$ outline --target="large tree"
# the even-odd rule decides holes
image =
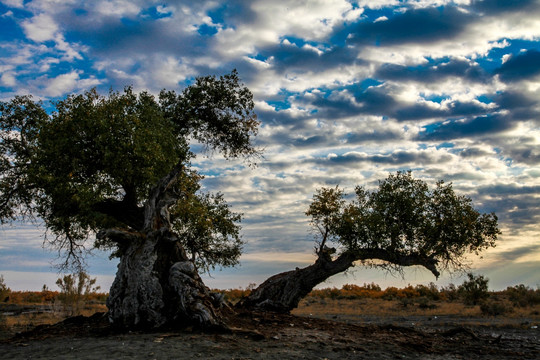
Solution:
[[[248,159],[259,155],[251,141],[258,128],[251,92],[239,82],[238,73],[234,72],[218,78],[211,76],[198,78],[182,92],[162,91],[157,99],[146,91],[136,95],[130,88],[103,96],[94,90],[56,102],[54,111],[49,114],[42,103],[33,101],[30,96],[20,96],[0,105],[0,219],[2,223],[35,217],[42,219],[47,229],[48,242],[61,253],[65,266],[81,267],[86,245],[109,248],[120,258],[117,274],[108,299],[109,315],[112,322],[120,326],[159,326],[169,323],[193,323],[205,326],[220,325],[220,299],[206,288],[199,276],[199,270],[206,271],[216,266],[228,266],[237,263],[242,243],[239,234],[240,215],[231,212],[221,195],[200,193],[199,176],[189,165],[193,155],[189,144],[198,142],[208,151],[219,151],[227,158],[243,157]]]
[[[414,178],[411,172],[398,172],[379,183],[378,190],[368,191],[358,186],[351,201],[347,201],[345,192],[338,188],[322,188],[317,191],[306,213],[311,219],[311,224],[317,239],[315,250],[317,257],[315,263],[307,267],[274,275],[264,282],[242,301],[242,306],[263,308],[286,312],[291,310],[317,285],[334,275],[347,270],[359,262],[364,265],[377,266],[399,271],[406,266],[422,266],[438,278],[442,270],[457,270],[466,268],[465,256],[469,253],[477,253],[494,245],[499,233],[496,214],[482,214],[474,208],[470,198],[455,194],[452,185],[440,181],[432,189],[423,181]]]

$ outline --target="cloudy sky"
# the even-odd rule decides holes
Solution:
[[[244,213],[243,234],[247,243],[240,267],[214,273],[207,284],[223,288],[259,283],[269,275],[313,262],[313,241],[304,212],[316,188],[337,184],[351,192],[356,184],[372,188],[392,171],[412,169],[415,176],[433,184],[438,179],[453,182],[456,191],[471,197],[481,212],[497,212],[503,233],[496,248],[470,260],[475,272],[488,276],[493,289],[521,283],[534,287],[540,283],[540,5],[538,1],[358,0],[146,1],[142,0],[0,0],[0,102],[19,94],[30,94],[47,102],[94,87],[105,94],[110,89],[120,90],[127,85],[156,93],[162,88],[180,90],[199,75],[224,74],[235,68],[254,95],[261,125],[257,143],[265,149],[263,162],[255,169],[246,168],[243,164],[200,156],[196,165],[206,176],[205,189],[223,192],[235,210]],[[0,272],[12,289],[40,288],[45,283],[54,289],[55,269],[51,267],[55,254],[42,248],[41,231],[28,223],[0,229]],[[404,280],[375,270],[358,268],[355,272],[334,278],[327,286],[374,281],[384,286],[423,283],[436,280],[422,269],[409,269]],[[116,263],[107,260],[106,254],[98,254],[89,260],[90,270],[106,288],[114,276]],[[460,283],[460,278],[444,276],[436,284]]]

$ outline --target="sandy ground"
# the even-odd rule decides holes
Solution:
[[[509,327],[463,324],[463,319],[437,319],[401,318],[385,324],[361,320],[356,323],[269,313],[231,313],[227,320],[231,330],[210,333],[189,329],[171,329],[149,332],[123,332],[110,328],[105,314],[97,314],[89,318],[75,317],[51,326],[42,326],[0,343],[0,358],[5,359],[191,359],[195,358],[216,359],[399,359],[540,359],[540,330],[529,324]]]

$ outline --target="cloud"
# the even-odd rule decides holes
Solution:
[[[390,154],[369,154],[354,152],[349,152],[342,155],[330,155],[325,159],[318,159],[314,160],[319,164],[337,164],[347,166],[359,163],[369,162],[377,164],[393,165],[397,165],[401,166],[407,164],[415,164],[423,166],[436,163],[437,164],[442,164],[451,162],[452,156],[448,154],[439,154],[428,151],[422,150],[420,151],[396,151]]]
[[[3,3],[9,7],[18,8],[23,8],[24,6],[24,0],[2,0],[2,4]]]
[[[99,85],[100,81],[96,79],[91,78],[85,79],[81,79],[79,73],[73,70],[72,72],[59,75],[52,79],[44,78],[38,79],[38,82],[41,83],[46,84],[44,90],[49,96],[54,97],[60,96],[66,93],[70,93],[76,90],[87,89]]]
[[[490,76],[480,67],[478,63],[463,59],[452,59],[448,60],[444,59],[419,65],[415,67],[395,64],[383,64],[375,73],[375,77],[387,80],[400,81],[413,81],[423,83],[428,83],[441,81],[447,78],[457,78],[465,80],[469,82],[476,82],[485,83],[490,81]]]
[[[498,114],[488,114],[490,115],[481,116],[470,119],[460,120],[453,120],[435,124],[430,128],[419,134],[418,139],[422,141],[445,141],[469,137],[485,136],[489,134],[494,134],[509,130],[515,127],[515,124],[508,117]]]
[[[22,22],[21,26],[22,26],[27,37],[31,40],[38,42],[43,42],[49,40],[54,40],[55,36],[59,30],[58,26],[52,17],[46,14],[40,14]]]
[[[532,10],[536,9],[537,3],[535,0],[520,0],[510,1],[488,0],[473,0],[472,3],[472,8],[478,11],[482,11],[489,15],[497,15],[501,16],[509,13],[518,12],[523,13],[527,13],[528,10]]]
[[[379,46],[386,46],[395,44],[418,43],[426,44],[438,41],[442,39],[448,40],[456,37],[464,32],[468,24],[472,22],[474,18],[470,15],[452,6],[448,6],[443,8],[433,8],[411,9],[404,12],[396,14],[386,21],[378,22],[361,21],[350,34],[348,42],[352,44],[370,44]]]
[[[500,252],[497,254],[501,261],[510,262],[517,260],[532,253],[536,253],[540,252],[540,244],[531,244],[522,246],[505,251]]]
[[[498,74],[503,81],[517,81],[526,79],[530,79],[539,75],[540,73],[540,52],[533,49],[520,54],[511,56],[495,73]]]

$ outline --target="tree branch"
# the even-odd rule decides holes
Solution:
[[[185,169],[183,162],[179,162],[166,176],[164,176],[150,192],[147,202],[145,203],[144,214],[144,230],[150,230],[169,231],[171,228],[169,208],[172,205],[178,200],[180,194],[176,194],[174,190],[174,186],[177,182],[180,175]]]
[[[111,228],[113,229],[107,229],[99,231],[95,237],[99,240],[103,240],[107,239],[121,246],[127,245],[127,244],[143,237],[140,233],[121,229],[117,229]]]
[[[437,268],[439,262],[435,257],[418,254],[401,254],[397,252],[385,250],[383,249],[373,248],[371,249],[360,249],[352,251],[347,251],[335,260],[336,261],[342,256],[346,255],[346,258],[354,257],[354,261],[375,260],[381,260],[400,266],[410,266],[419,265],[424,267],[430,271],[437,279],[441,274]]]
[[[111,217],[115,220],[132,228],[138,230],[142,230],[144,223],[144,209],[131,202],[125,201],[124,200],[120,201],[108,199],[94,205],[93,210]]]

